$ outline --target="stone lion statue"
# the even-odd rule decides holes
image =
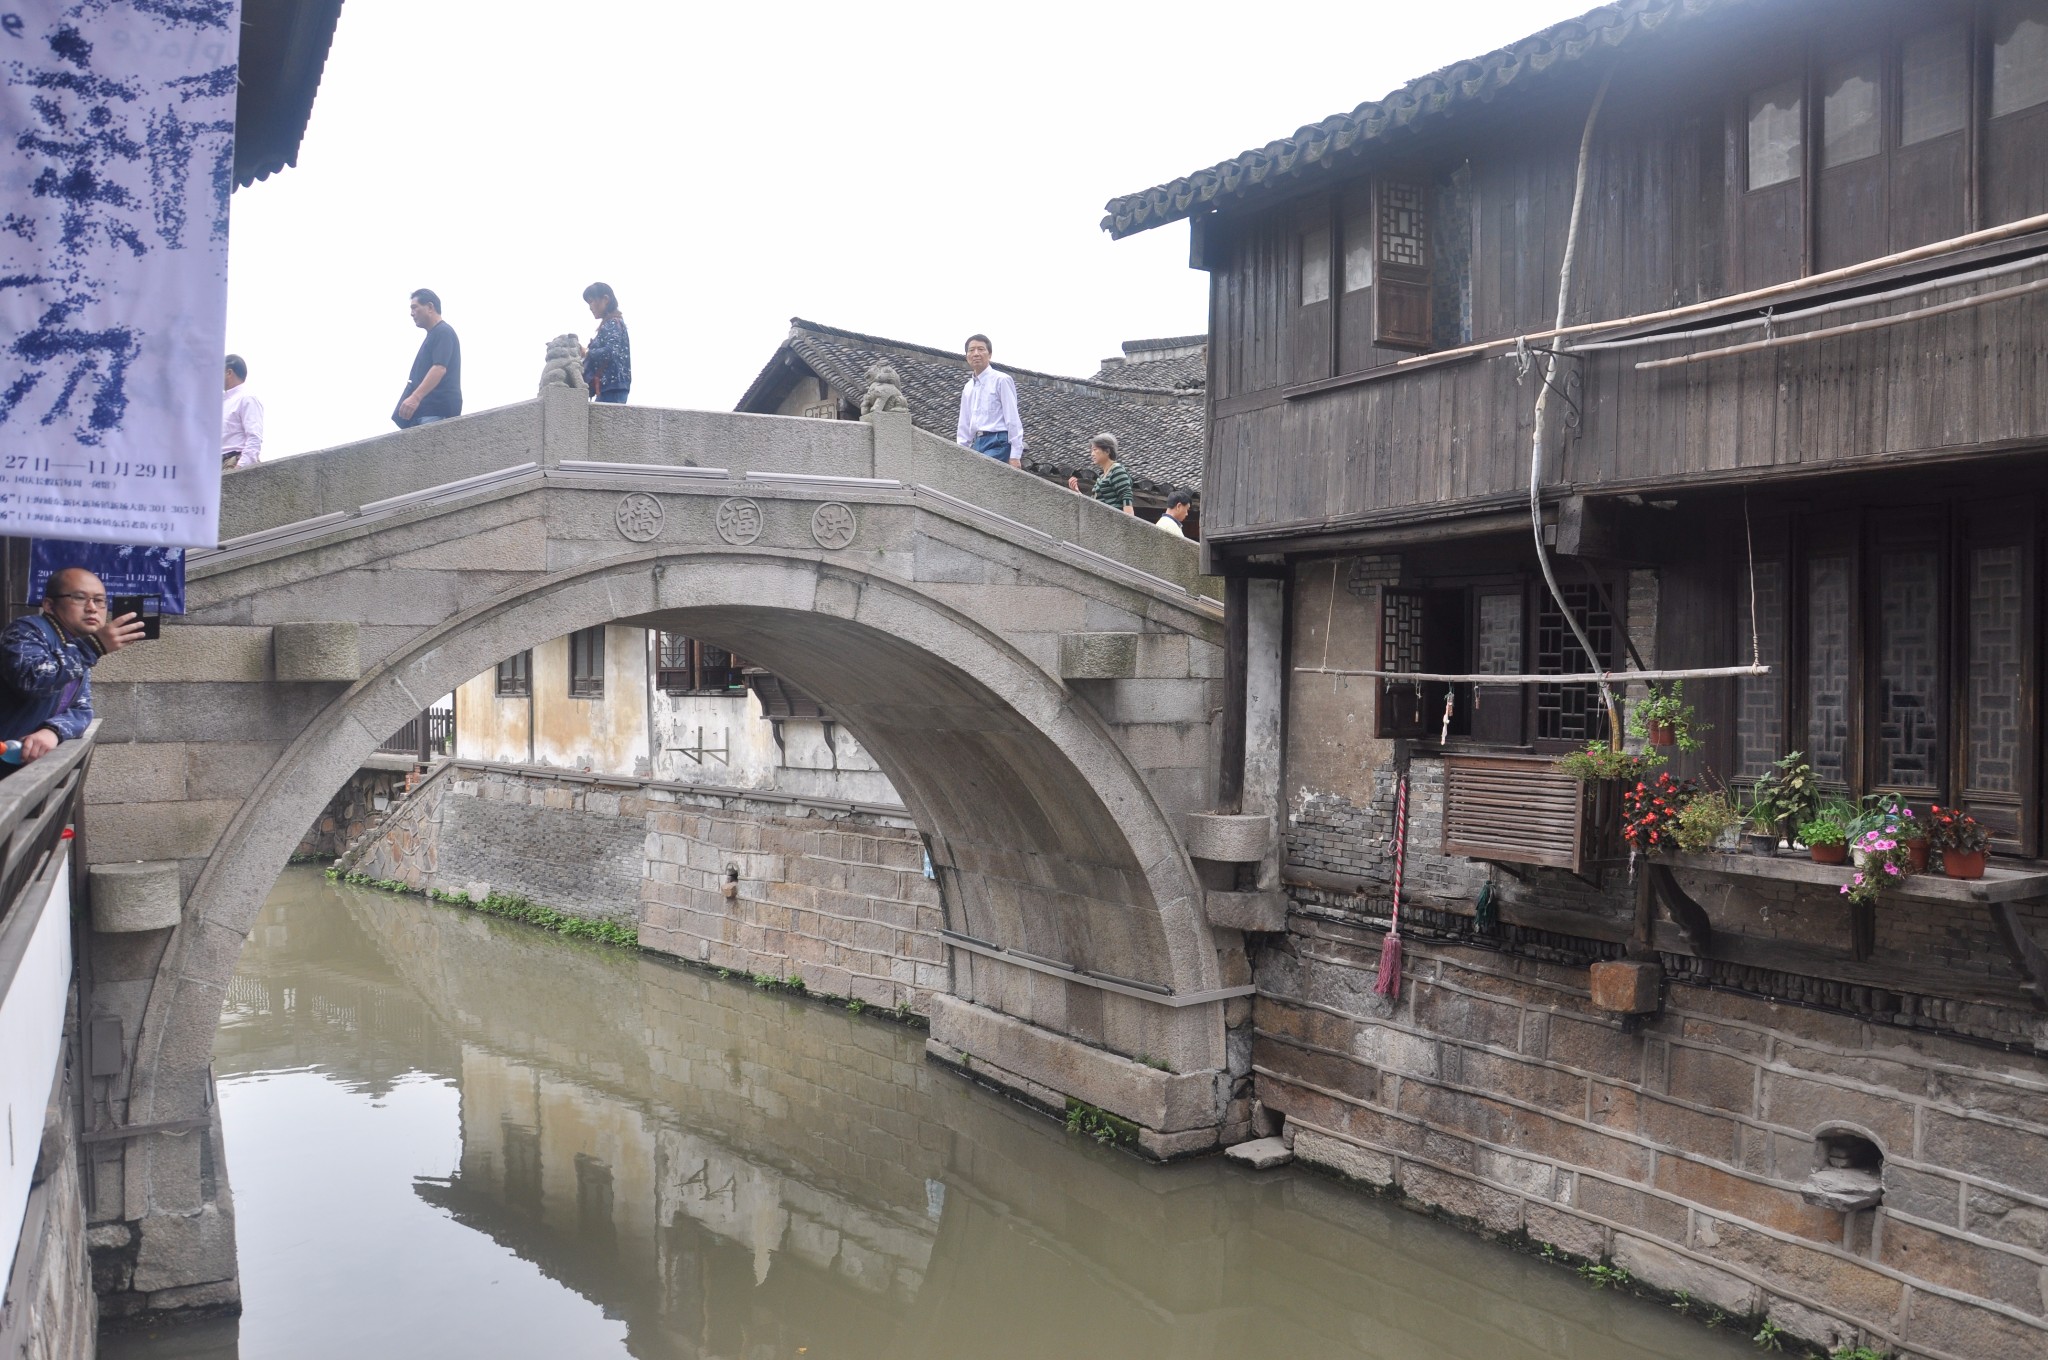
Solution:
[[[878,361],[866,371],[868,385],[859,407],[863,416],[875,410],[909,412],[909,404],[900,389],[901,377],[887,361]]]
[[[544,393],[550,386],[566,386],[580,390],[586,387],[582,369],[582,348],[578,336],[572,333],[564,333],[547,342],[544,368],[540,381],[540,390]]]

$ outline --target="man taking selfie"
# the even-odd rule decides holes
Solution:
[[[25,763],[47,755],[60,741],[78,738],[93,719],[89,671],[102,656],[143,639],[146,624],[135,613],[109,618],[106,589],[100,578],[84,568],[73,567],[54,572],[47,581],[40,613],[20,618],[0,632],[0,740],[21,740],[21,759]]]

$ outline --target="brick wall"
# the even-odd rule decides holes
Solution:
[[[1478,948],[1408,939],[1406,981],[1398,1003],[1373,993],[1381,934],[1319,908],[1300,911],[1256,956],[1255,1072],[1261,1101],[1286,1117],[1297,1155],[1504,1234],[1520,1233],[1578,1256],[1611,1259],[1651,1285],[1692,1295],[1735,1314],[1767,1313],[1795,1335],[1831,1343],[1859,1335],[1921,1355],[2001,1359],[2048,1350],[2048,1061],[1836,1014],[1674,982],[1662,1013],[1633,1030],[1589,1005],[1584,969]],[[1847,1216],[1805,1204],[1797,1188],[1816,1166],[1816,1135],[1839,1127],[1874,1140],[1885,1156],[1881,1206]]]

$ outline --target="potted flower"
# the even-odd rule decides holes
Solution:
[[[1678,816],[1697,793],[1698,785],[1692,780],[1677,781],[1667,772],[1659,772],[1653,780],[1639,780],[1623,790],[1621,834],[1633,853],[1647,854],[1675,843]]]
[[[1845,825],[1833,816],[1817,814],[1800,825],[1797,839],[1808,847],[1812,861],[1816,863],[1838,865],[1846,861],[1849,836]]]
[[[1895,884],[1910,872],[1910,853],[1906,844],[1896,833],[1896,827],[1877,827],[1863,832],[1852,840],[1851,848],[1856,864],[1850,883],[1843,886],[1841,892],[1854,904],[1872,903],[1885,887]]]
[[[1683,700],[1683,681],[1673,681],[1668,689],[1654,684],[1649,686],[1647,698],[1629,708],[1627,723],[1631,734],[1644,739],[1653,747],[1669,748],[1675,746],[1683,752],[1697,751],[1701,744],[1694,733],[1710,729],[1696,724],[1694,707]]]
[[[1931,805],[1928,812],[1931,847],[1941,852],[1943,872],[1951,879],[1977,879],[1982,877],[1985,869],[1989,832],[1969,814],[1960,809]]]
[[[1665,757],[1651,753],[1637,753],[1614,749],[1605,742],[1592,741],[1581,750],[1571,752],[1557,759],[1556,769],[1583,784],[1612,779],[1635,781],[1647,778],[1648,771],[1665,762]]]

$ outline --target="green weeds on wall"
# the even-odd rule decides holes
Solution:
[[[567,914],[518,896],[493,892],[479,902],[462,891],[427,889],[423,894],[398,879],[373,879],[358,873],[341,874],[330,868],[327,876],[342,882],[400,894],[423,895],[434,900],[533,926],[570,938],[585,939],[615,947],[636,950],[640,949],[634,927],[610,921],[595,921]]]

